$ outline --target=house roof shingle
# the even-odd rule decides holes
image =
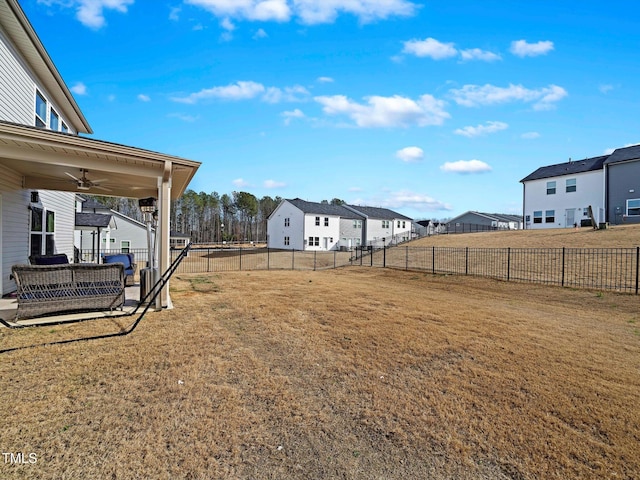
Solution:
[[[605,162],[610,157],[607,155],[601,156],[589,158],[541,167],[519,181],[524,182],[534,180],[561,176],[587,172],[602,169]]]
[[[105,228],[109,225],[112,218],[112,215],[93,213],[75,213],[75,225],[79,227],[84,227]]]
[[[412,219],[408,217],[393,211],[389,209],[377,207],[358,206],[352,205],[347,205],[347,207],[363,214],[365,217],[377,219],[388,220],[400,219],[412,221]]]
[[[348,209],[341,205],[336,205],[305,201],[299,198],[287,200],[287,201],[292,204],[305,213],[313,214],[337,216],[350,219],[362,219],[364,217]]]
[[[607,164],[640,159],[640,145],[633,145],[633,146],[621,148],[616,149],[606,160],[604,163]]]

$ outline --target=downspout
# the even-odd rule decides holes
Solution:
[[[523,187],[522,213],[523,229],[527,229],[526,220],[526,184],[522,181]]]

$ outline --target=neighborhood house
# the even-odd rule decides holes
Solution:
[[[346,250],[365,245],[381,246],[407,241],[411,238],[412,219],[388,209],[383,208],[310,202],[298,198],[282,201],[267,219],[267,243],[269,248],[303,250],[319,250],[323,251]]]
[[[572,227],[595,222],[595,226],[605,223],[617,224],[630,223],[640,223],[640,145],[615,149],[612,154],[541,167],[521,180],[523,187],[523,209],[526,229]]]

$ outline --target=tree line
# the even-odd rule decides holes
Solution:
[[[170,230],[188,235],[193,243],[216,243],[224,241],[245,241],[266,242],[267,232],[267,219],[281,202],[281,197],[264,196],[259,199],[251,193],[242,191],[229,194],[198,192],[189,189],[178,199],[171,203]],[[144,221],[136,199],[96,196],[96,200],[110,208],[139,221]],[[335,198],[330,201],[324,200],[320,203],[345,204],[343,200]]]

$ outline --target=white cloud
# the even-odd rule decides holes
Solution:
[[[173,97],[172,100],[181,103],[194,104],[203,100],[213,99],[240,100],[251,99],[256,97],[265,92],[265,88],[262,84],[251,81],[238,81],[237,83],[226,86],[219,86],[202,90],[184,97]]]
[[[262,101],[269,103],[292,102],[298,102],[303,101],[310,95],[307,89],[299,85],[281,88],[277,87],[267,87],[260,83],[251,81],[239,81],[235,83],[225,86],[218,86],[203,90],[180,97],[172,97],[171,100],[175,102],[190,104],[195,104],[201,101],[216,99],[229,100],[237,101],[254,99],[259,97]]]
[[[169,18],[170,20],[174,21],[178,21],[180,17],[181,9],[181,7],[174,7],[170,9]]]
[[[430,95],[424,95],[416,100],[396,95],[391,97],[373,96],[365,98],[367,104],[361,104],[351,100],[341,94],[333,96],[323,96],[315,97],[315,100],[323,106],[323,111],[328,115],[346,115],[360,127],[407,127],[413,125],[421,126],[440,125],[450,116],[444,109],[444,102],[436,99]]]
[[[143,102],[150,102],[151,100],[151,99],[148,95],[144,94],[140,94],[137,96],[138,100],[139,100]]]
[[[483,105],[488,105],[518,101],[528,103],[535,102],[533,105],[534,110],[547,110],[555,107],[554,103],[560,100],[568,95],[564,88],[554,85],[534,90],[528,89],[520,85],[515,85],[511,84],[505,88],[487,84],[483,86],[475,85],[465,85],[460,89],[451,89],[450,93],[454,101],[458,104],[463,106],[472,107]]]
[[[172,113],[167,115],[170,118],[176,118],[182,121],[191,123],[196,121],[200,118],[197,116],[188,115],[180,113]]]
[[[322,83],[333,83],[334,81],[334,79],[330,77],[324,76],[320,76],[322,77],[318,77],[317,82]]]
[[[254,21],[289,21],[291,17],[291,10],[286,0],[185,0],[185,3],[201,7],[209,11],[219,17],[230,17]]]
[[[363,200],[365,199],[357,199],[351,202],[356,205],[361,204],[376,205],[385,208],[395,209],[408,208],[425,211],[447,211],[452,210],[451,205],[439,201],[427,195],[406,190],[395,192],[389,192],[387,196],[383,200],[375,199]]]
[[[467,174],[485,173],[491,171],[492,169],[488,164],[479,160],[474,159],[468,161],[462,160],[454,162],[447,162],[443,164],[440,168],[442,171],[450,173]]]
[[[410,146],[401,149],[396,152],[396,157],[404,162],[408,163],[412,163],[421,161],[424,157],[424,152],[421,148],[414,146]]]
[[[248,182],[243,179],[243,178],[240,178],[233,180],[232,183],[235,187],[242,188],[251,187],[252,185]]]
[[[524,40],[519,40],[517,41],[512,41],[510,49],[511,53],[517,56],[521,57],[545,55],[555,48],[552,41],[540,41],[536,43],[529,43]]]
[[[606,94],[614,89],[614,86],[610,84],[604,84],[599,86],[599,89],[601,93]]]
[[[237,28],[229,18],[225,17],[220,23],[220,26],[225,30],[230,32],[235,30]]]
[[[252,38],[255,40],[256,40],[269,37],[268,36],[268,35],[264,29],[261,28],[256,31]]]
[[[87,88],[85,84],[81,82],[77,82],[75,85],[70,88],[70,89],[74,94],[79,95],[87,95]]]
[[[284,122],[285,125],[289,125],[292,119],[297,118],[304,118],[305,114],[299,109],[295,109],[291,111],[286,111],[281,114],[285,119]]]
[[[435,60],[439,60],[456,56],[458,52],[453,43],[443,43],[433,38],[428,38],[424,40],[412,40],[404,42],[403,53],[406,53],[414,55],[418,57],[429,57]]]
[[[269,180],[264,181],[263,186],[268,189],[276,189],[283,188],[287,186],[286,183],[273,180],[269,179]]]
[[[358,18],[360,22],[365,23],[387,18],[393,16],[413,16],[419,7],[415,4],[406,0],[293,0],[296,13],[304,24],[332,23],[340,13],[352,14]]]
[[[462,50],[459,52],[463,61],[468,61],[477,60],[490,62],[500,60],[502,59],[500,55],[494,53],[489,51],[485,51],[477,48]]]
[[[297,102],[302,101],[309,95],[309,91],[305,88],[299,85],[295,85],[291,87],[286,87],[283,89],[276,87],[268,87],[262,98],[265,102],[269,103],[292,102]]]
[[[490,121],[483,125],[479,125],[475,127],[471,126],[467,126],[461,129],[456,129],[454,132],[455,134],[465,136],[470,138],[489,134],[504,130],[508,128],[508,124],[503,122],[495,121]]]
[[[536,139],[540,137],[540,134],[537,132],[526,132],[521,135],[521,138],[526,139]]]
[[[104,15],[104,9],[116,10],[121,13],[126,13],[128,6],[133,4],[135,0],[38,0],[38,2],[49,6],[54,4],[66,8],[74,8],[76,11],[76,18],[85,26],[96,30],[101,28],[107,24]]]
[[[261,0],[185,0],[185,3],[201,7],[220,17],[232,17],[238,19],[253,21],[289,21],[294,15],[303,23],[309,25],[334,22],[338,15],[343,13],[354,15],[363,23],[370,22],[394,16],[413,16],[419,7],[415,4],[407,0]]]

